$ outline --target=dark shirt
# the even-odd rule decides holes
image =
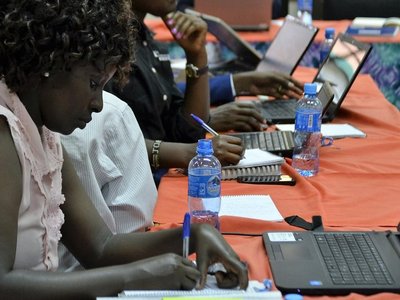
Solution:
[[[183,95],[177,87],[175,83],[171,67],[167,48],[154,40],[149,30],[142,24],[137,43],[136,59],[129,77],[129,82],[122,90],[113,82],[107,84],[105,89],[114,94],[128,104],[134,112],[145,138],[154,140],[159,139],[164,141],[189,143],[196,142],[205,136],[204,130],[199,126],[197,126],[183,116],[182,109],[184,103],[184,99]]]

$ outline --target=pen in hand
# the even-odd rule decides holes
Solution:
[[[193,114],[191,114],[191,117],[193,117],[193,119],[201,125],[206,131],[210,133],[214,136],[218,136],[219,134],[213,129],[208,125],[201,119],[197,116]]]
[[[183,224],[183,256],[184,258],[188,258],[189,254],[189,249],[190,231],[190,213],[186,212],[188,213],[185,213]]]

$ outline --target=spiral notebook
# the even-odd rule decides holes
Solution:
[[[244,158],[236,165],[226,166],[222,168],[221,180],[230,180],[237,179],[238,176],[259,175],[281,175],[281,165],[285,162],[284,158],[269,152],[258,149],[246,149],[244,154]]]
[[[232,289],[219,289],[216,283],[215,276],[208,275],[206,287],[202,290],[193,290],[189,291],[183,290],[126,290],[122,292],[116,297],[98,297],[97,299],[107,300],[108,299],[150,299],[155,300],[162,299],[172,299],[179,298],[179,299],[187,297],[191,299],[193,296],[197,299],[216,299],[220,298],[225,299],[282,299],[282,294],[278,291],[265,291],[265,287],[261,282],[254,280],[250,280],[248,288],[246,290]]]

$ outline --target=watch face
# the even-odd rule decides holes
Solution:
[[[197,77],[198,76],[197,72],[197,68],[195,66],[191,65],[187,65],[186,68],[186,75],[191,78],[193,77]]]

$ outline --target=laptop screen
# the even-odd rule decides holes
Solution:
[[[334,94],[334,98],[332,102],[331,107],[338,109],[340,105],[351,86],[354,80],[366,58],[371,48],[369,44],[362,43],[355,40],[349,36],[339,34],[333,45],[329,54],[325,61],[319,70],[314,81],[321,82],[327,81],[331,84]]]
[[[257,67],[257,71],[279,71],[288,74],[292,74],[295,68],[301,59],[303,55],[312,41],[318,30],[316,27],[310,26],[305,24],[298,19],[289,15],[288,15],[275,37],[273,41],[267,50],[262,61]]]

